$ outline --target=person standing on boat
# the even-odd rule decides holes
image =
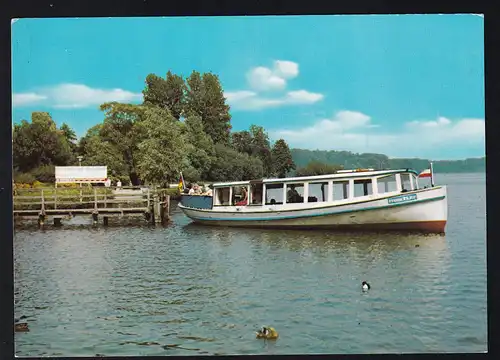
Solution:
[[[248,196],[247,189],[244,187],[241,188],[242,194],[243,199],[235,204],[237,205],[235,206],[242,206],[247,205],[247,200]]]
[[[287,197],[287,202],[289,203],[293,203],[298,202],[298,200],[300,197],[300,195],[295,188],[295,185],[290,185],[290,189],[288,190]]]

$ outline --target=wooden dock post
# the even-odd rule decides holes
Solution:
[[[92,214],[93,224],[96,225],[98,221],[98,207],[97,192],[97,188],[94,188],[94,210]]]
[[[44,192],[42,188],[41,191],[41,210],[38,217],[38,223],[39,227],[43,227],[44,226],[45,218],[45,209]]]
[[[61,222],[62,219],[59,217],[54,217],[53,222],[54,222],[54,226],[56,227],[60,227],[62,225]]]
[[[162,204],[160,212],[161,222],[163,224],[169,223],[168,222],[170,218],[170,195],[166,195],[164,191],[161,198],[162,200],[161,202]]]
[[[108,221],[110,219],[106,216],[104,216],[103,219],[103,224],[104,226],[108,226]]]
[[[151,221],[153,225],[154,224],[162,222],[161,221],[161,207],[160,198],[158,194],[158,192],[155,192],[153,196],[153,208],[154,208]]]

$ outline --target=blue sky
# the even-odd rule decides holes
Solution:
[[[475,15],[380,15],[342,16],[240,17],[21,19],[12,24],[13,122],[29,119],[32,111],[49,111],[57,123],[67,122],[81,137],[87,129],[103,120],[103,114],[98,109],[99,104],[107,101],[140,102],[145,78],[150,72],[164,77],[168,70],[186,76],[193,70],[216,73],[220,78],[231,109],[233,130],[243,130],[254,124],[266,127],[272,139],[284,138],[291,147],[385,153],[392,157],[425,157],[433,159],[450,159],[484,156],[484,69],[483,18]]]

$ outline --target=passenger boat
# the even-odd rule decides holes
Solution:
[[[388,170],[361,169],[339,171],[333,174],[325,175],[217,183],[213,184],[213,196],[182,195],[179,206],[185,215],[197,223],[210,225],[267,228],[320,229],[393,230],[444,233],[447,220],[447,186],[434,186],[432,167],[420,173],[410,169]],[[431,177],[431,186],[419,187],[419,176]]]

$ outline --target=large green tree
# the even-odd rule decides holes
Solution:
[[[138,144],[137,163],[137,171],[143,181],[154,184],[165,185],[172,181],[176,181],[178,177],[186,158],[186,146],[185,137],[183,136],[181,123],[174,118],[169,111],[156,107],[150,107],[145,112],[143,121],[137,125],[144,136],[143,140]]]
[[[199,72],[193,71],[187,79],[187,85],[185,111],[185,116],[189,116],[196,115],[200,117],[203,124],[204,131],[210,136],[215,144],[220,143],[226,145],[230,144],[231,117],[218,76],[211,73],[204,73],[202,76]]]
[[[261,178],[264,172],[262,161],[257,158],[244,153],[238,152],[232,148],[221,144],[215,144],[216,156],[209,173],[209,180],[216,181],[230,181],[249,180]]]
[[[213,141],[209,135],[204,132],[202,122],[200,116],[192,115],[187,117],[185,121],[184,132],[186,143],[186,155],[187,153],[185,169],[183,166],[183,171],[185,178],[191,181],[198,181],[208,178],[210,169],[215,157],[215,150]]]
[[[284,139],[279,139],[274,145],[271,152],[272,156],[273,175],[282,178],[286,177],[288,173],[296,168],[295,164],[293,161],[290,149]]]
[[[250,128],[250,132],[252,139],[252,155],[258,158],[262,161],[264,169],[264,176],[271,176],[273,171],[273,165],[272,160],[271,147],[269,137],[267,133],[263,127],[251,124]]]
[[[108,170],[108,177],[115,179],[119,179],[122,181],[126,181],[130,180],[129,170],[123,157],[123,152],[119,151],[115,145],[111,142],[103,139],[99,134],[99,129],[102,128],[102,123],[88,130],[90,131],[80,140],[80,150],[83,155],[82,165],[89,166],[107,166]]]
[[[19,124],[14,124],[13,135],[13,161],[14,171],[19,172],[29,172],[46,165],[57,165],[61,166],[71,164],[74,160],[74,155],[67,139],[62,131],[58,130],[55,123],[49,113],[45,112],[33,112],[31,122],[24,120]]]
[[[140,185],[140,180],[136,166],[136,158],[138,151],[138,144],[145,136],[141,129],[138,125],[143,121],[148,106],[118,103],[117,102],[106,103],[101,105],[100,109],[105,112],[105,119],[99,131],[99,135],[102,140],[108,142],[113,145],[116,150],[120,153],[127,168],[130,180],[133,185]]]
[[[149,74],[146,78],[146,86],[143,91],[144,101],[144,105],[150,105],[157,106],[165,110],[169,110],[172,115],[175,119],[179,120],[184,110],[186,86],[184,80],[181,76],[174,74],[169,69],[165,79],[153,74]]]

